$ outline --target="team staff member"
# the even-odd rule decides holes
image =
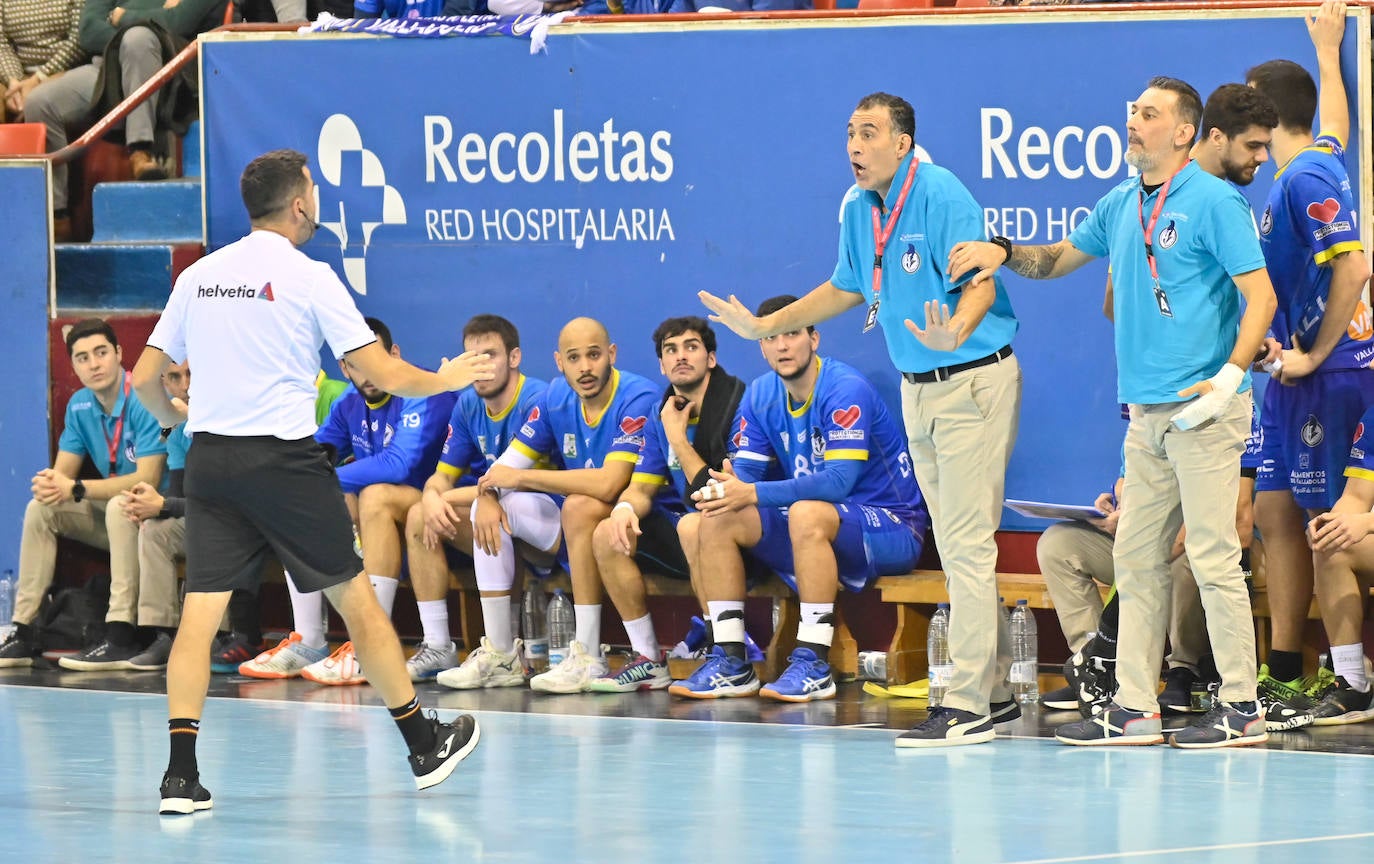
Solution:
[[[1127,161],[1141,172],[1109,192],[1067,239],[1046,247],[967,242],[954,247],[949,271],[982,280],[1005,260],[1013,271],[1030,278],[1058,278],[1101,255],[1111,259],[1119,400],[1131,406],[1125,449],[1125,508],[1120,518],[1113,555],[1121,601],[1116,701],[1094,718],[1059,728],[1057,738],[1069,744],[1149,744],[1163,741],[1156,693],[1170,593],[1169,552],[1187,514],[1185,549],[1201,589],[1209,636],[1222,682],[1217,708],[1172,736],[1175,747],[1216,747],[1259,743],[1267,739],[1263,714],[1257,711],[1254,635],[1235,522],[1241,456],[1252,412],[1246,368],[1259,350],[1276,305],[1247,203],[1234,186],[1203,171],[1189,156],[1202,114],[1202,101],[1190,84],[1158,76],[1130,107]]]
[[[865,330],[881,324],[892,361],[903,376],[903,414],[913,466],[930,513],[951,596],[951,654],[957,669],[942,706],[898,741],[900,747],[983,743],[994,736],[990,705],[1011,699],[1004,682],[1010,666],[1010,639],[997,599],[995,531],[1000,521],[1006,466],[1016,436],[1022,373],[1010,347],[1018,325],[1005,290],[997,277],[972,284],[947,278],[940,265],[957,242],[984,237],[983,212],[966,188],[945,168],[920,162],[913,153],[915,122],[912,106],[899,97],[877,92],[862,99],[848,123],[848,151],[856,182],[844,200],[838,262],[830,279],[784,309],[758,319],[733,297],[728,303],[702,291],[701,298],[719,320],[744,337],[754,339],[801,329],[866,302]],[[955,300],[953,316],[944,305]],[[927,322],[922,330],[911,319]]]
[[[353,551],[351,523],[336,476],[313,435],[319,348],[325,340],[354,370],[388,392],[410,398],[459,389],[491,376],[492,362],[483,355],[465,353],[433,373],[413,367],[383,351],[333,270],[297,251],[316,231],[314,185],[303,153],[277,149],[252,160],[241,176],[241,192],[252,226],[251,234],[197,261],[181,275],[133,375],[138,395],[166,427],[183,419],[163,391],[160,378],[168,362],[192,362],[199,382],[186,425],[194,436],[186,467],[187,525],[187,592],[180,626],[167,669],[171,755],[161,788],[161,813],[187,813],[212,807],[211,794],[200,784],[194,746],[208,684],[210,647],[232,589],[254,585],[269,546],[305,590],[321,589],[343,617],[360,660],[392,714],[410,750],[410,763],[419,789],[442,782],[478,743],[479,729],[471,715],[460,715],[451,725],[421,713],[396,635]]]
[[[30,666],[40,647],[34,626],[43,598],[54,578],[58,537],[65,536],[110,552],[110,598],[105,639],[74,657],[61,658],[62,667],[85,671],[122,669],[140,652],[135,633],[139,583],[137,528],[126,520],[120,507],[111,505],[119,495],[140,483],[161,484],[167,447],[160,437],[157,420],[131,391],[132,380],[122,366],[122,354],[114,329],[102,319],[86,319],[72,326],[65,339],[73,369],[83,386],[69,400],[53,466],[36,472],[31,483],[33,496],[25,511],[11,636],[0,647],[0,668]],[[102,478],[85,481],[77,477],[87,457],[94,462]]]

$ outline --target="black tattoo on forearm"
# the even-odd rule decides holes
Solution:
[[[1040,279],[1048,278],[1052,273],[1063,252],[1061,244],[1028,246],[1020,245],[1014,247],[1006,265],[1012,271],[1027,278]]]

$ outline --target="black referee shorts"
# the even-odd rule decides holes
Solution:
[[[187,455],[185,472],[186,512],[186,590],[202,592],[219,592],[242,588],[256,590],[269,547],[289,573],[298,590],[305,592],[323,589],[349,580],[359,573],[363,565],[353,550],[352,525],[335,472],[323,448],[312,438],[286,441],[270,436],[234,437],[197,432]]]

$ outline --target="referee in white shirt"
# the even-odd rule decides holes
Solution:
[[[161,788],[161,814],[209,810],[213,799],[200,783],[194,747],[208,687],[210,646],[233,589],[255,587],[269,547],[303,591],[323,590],[344,620],[362,666],[388,706],[409,747],[411,768],[420,789],[442,782],[479,741],[477,720],[465,714],[448,724],[422,712],[406,670],[400,644],[354,554],[351,523],[334,471],[314,437],[315,380],[321,343],[386,392],[405,397],[423,397],[493,378],[493,364],[486,355],[465,353],[431,374],[384,352],[332,268],[297,251],[316,231],[314,184],[303,153],[277,149],[252,160],[241,176],[241,194],[253,227],[249,235],[195,262],[181,274],[133,375],[140,401],[167,427],[186,419],[194,438],[186,460],[186,601],[167,671],[171,755]],[[181,417],[161,387],[160,374],[169,363],[190,362],[197,371],[188,419]]]

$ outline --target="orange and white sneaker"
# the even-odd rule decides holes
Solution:
[[[328,657],[328,647],[313,648],[303,645],[301,634],[293,631],[274,647],[259,654],[253,659],[240,664],[238,668],[239,674],[249,677],[263,679],[281,679],[298,677],[306,667]]]
[[[301,677],[319,684],[341,686],[364,684],[367,680],[359,667],[351,640],[345,643],[327,658],[312,664],[301,671]]]

